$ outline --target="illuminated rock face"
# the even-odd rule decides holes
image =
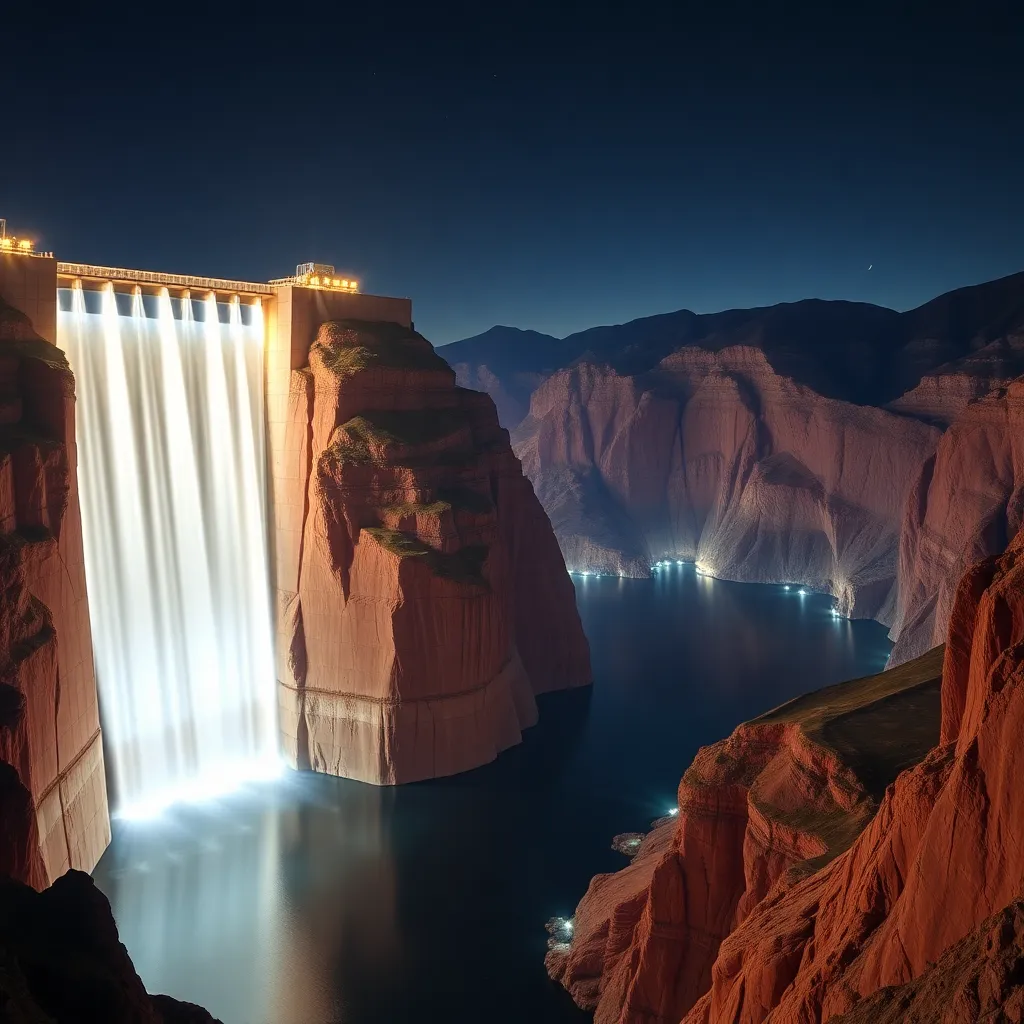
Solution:
[[[958,581],[966,568],[982,558],[1001,552],[1024,522],[1024,377],[967,406],[944,434],[934,454],[918,470],[906,508],[901,535],[899,569],[899,602],[893,633],[896,644],[892,657],[893,664],[909,659],[941,641],[947,627]]]
[[[663,359],[651,380],[622,375],[607,367],[581,364],[554,374],[533,395],[530,414],[514,433],[515,447],[550,514],[569,566],[645,575],[651,562],[664,557],[695,559],[714,576],[745,581],[798,582],[835,595],[842,613],[891,621],[894,611],[899,522],[914,476],[941,436],[938,428],[882,410],[827,398],[773,371],[761,349],[735,346],[716,353],[687,347]]]
[[[74,380],[61,351],[36,336],[26,318],[0,301],[0,823],[4,837],[0,847],[0,872],[41,888],[71,867],[91,870],[109,841],[109,825],[86,592],[74,438]]]
[[[955,595],[946,652],[938,650],[876,677],[809,694],[737,730],[730,739],[701,751],[680,784],[680,819],[652,834],[627,870],[595,879],[576,912],[576,937],[568,950],[549,952],[548,968],[600,1022],[682,1021],[686,1024],[808,1024],[819,1021],[951,1021],[1021,1019],[1024,997],[1019,968],[1024,956],[1020,904],[1024,859],[1017,837],[1024,815],[1019,738],[1024,732],[1024,529],[1005,553],[982,562],[965,572]]]
[[[490,761],[536,720],[535,693],[590,683],[589,653],[575,606],[574,592],[550,525],[519,465],[488,396],[456,387],[453,372],[420,335],[394,324],[346,321],[322,325],[306,368],[292,374],[287,452],[302,494],[276,497],[293,543],[279,552],[279,695],[286,751],[295,765],[384,785],[456,773]]]
[[[969,558],[999,549],[948,530],[953,547],[967,539],[968,552],[910,554],[917,577],[897,611],[896,566],[909,564],[899,553],[910,490],[943,431],[983,397],[1024,373],[1024,273],[948,293],[904,314],[860,303],[810,301],[700,315],[685,310],[585,331],[560,339],[497,328],[444,349],[463,381],[491,393],[554,527],[569,568],[642,576],[662,557],[700,559],[713,574],[743,581],[793,582],[832,592],[845,614],[874,617],[908,634],[896,657],[918,654],[943,636],[949,592]],[[934,619],[924,606],[945,586]],[[952,508],[972,505],[973,495],[949,499]]]

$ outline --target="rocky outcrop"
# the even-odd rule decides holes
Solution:
[[[923,757],[938,737],[940,650],[902,669],[831,687],[798,699],[739,728],[729,739],[701,750],[679,786],[679,817],[659,825],[646,839],[629,867],[613,875],[596,876],[576,911],[573,942],[548,952],[547,968],[601,1024],[616,1021],[678,1021],[708,989],[720,945],[759,905],[780,879],[813,872],[845,850],[872,817],[887,785],[899,771]]]
[[[966,407],[942,438],[936,450],[918,469],[903,518],[899,558],[899,601],[892,634],[896,643],[891,662],[897,664],[940,642],[946,630],[957,584],[966,568],[982,558],[1002,551],[1024,522],[1024,376]]]
[[[422,337],[395,324],[343,321],[322,325],[306,368],[292,373],[288,454],[298,489],[291,505],[291,546],[279,553],[279,692],[286,751],[296,765],[384,785],[457,773],[490,761],[536,719],[535,693],[590,683],[589,652],[576,611],[573,588],[546,516],[523,475],[488,396],[456,387],[454,373]]]
[[[92,869],[110,838],[86,590],[77,482],[74,425],[74,381],[62,352],[36,336],[26,318],[0,301],[0,820],[5,838],[0,846],[0,872],[41,888],[70,867]]]
[[[948,949],[938,961],[913,980],[899,986],[888,986],[859,1002],[847,1013],[832,1017],[829,1024],[963,1024],[968,1021],[983,1024],[1020,1024],[1024,1017],[1024,903],[1016,901],[998,913],[991,916],[965,938]]]
[[[818,852],[743,834],[743,890],[719,883],[737,859],[735,834],[722,839],[712,828],[735,829],[736,814],[709,818],[703,829],[688,814],[692,782],[704,779],[720,753],[729,759],[729,744],[702,751],[680,786],[681,808],[670,847],[654,864],[649,885],[640,887],[632,908],[613,907],[619,937],[616,952],[590,939],[590,960],[579,936],[561,956],[562,976],[573,991],[573,967],[591,972],[590,989],[599,991],[598,1020],[809,1024],[849,1014],[848,1020],[1019,1020],[1024,952],[1017,921],[1024,888],[1024,854],[1017,837],[1024,815],[1019,738],[1024,730],[1024,529],[1005,553],[968,569],[957,588],[942,668],[940,740],[915,767],[904,767],[926,735],[921,706],[900,706],[909,697],[918,703],[929,687],[909,687],[852,709],[821,726],[815,742],[837,753],[869,795],[885,789],[876,811],[865,802],[861,820],[851,816],[838,773],[789,773],[764,765],[764,749],[749,743],[733,776],[712,778],[703,803],[731,798],[736,774],[747,784],[747,820],[763,804],[784,812],[768,816],[803,831],[834,803],[845,811],[839,842],[822,838]],[[844,684],[789,704],[737,732],[791,718],[823,705],[846,705]],[[927,669],[928,655],[878,676],[879,684]],[[701,984],[690,962],[696,946],[699,966],[711,962],[705,991],[687,1005]],[[596,915],[584,905],[595,897],[596,882],[578,911],[578,920]],[[745,898],[753,878],[755,901]],[[732,915],[723,935],[722,915]],[[692,910],[711,905],[712,915]],[[756,798],[763,785],[771,794]]]
[[[798,582],[835,595],[842,614],[891,620],[894,611],[898,526],[914,474],[938,441],[940,431],[916,420],[822,396],[773,370],[761,348],[733,347],[714,353],[688,346],[665,358],[654,372],[639,379],[586,363],[555,373],[533,396],[530,414],[513,435],[516,448],[548,511],[570,568],[644,576],[652,563],[664,558],[696,560],[709,574],[743,581]]]
[[[109,1024],[221,1024],[202,1008],[167,996],[148,996],[121,942],[107,901],[87,875],[72,869],[41,893],[10,879],[0,879],[0,1019],[11,1024],[75,1024],[89,1020]]]

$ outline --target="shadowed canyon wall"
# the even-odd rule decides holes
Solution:
[[[62,352],[37,334],[28,318],[0,299],[0,650],[0,817],[5,829],[0,851],[0,872],[41,888],[71,867],[91,870],[109,841],[106,789],[89,623],[76,469],[74,380]],[[3,281],[15,279],[20,257],[0,256],[15,268],[4,267]]]
[[[294,482],[283,510],[290,528],[278,534],[279,637],[277,675],[286,752],[295,765],[384,785],[451,774],[489,762],[536,720],[535,693],[590,683],[589,656],[570,581],[549,523],[509,444],[488,396],[455,386],[455,374],[422,337],[400,324],[349,320],[322,324],[305,367],[292,371],[282,473]]]

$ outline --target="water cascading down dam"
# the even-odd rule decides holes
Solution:
[[[24,537],[49,558],[47,544],[58,542],[59,573],[37,558],[26,581],[52,614],[57,639],[48,682],[37,672],[28,710],[34,773],[29,780],[44,873],[51,881],[68,866],[91,870],[109,839],[104,762],[113,810],[125,817],[150,816],[176,800],[209,797],[247,780],[278,773],[282,760],[279,696],[281,611],[295,595],[281,590],[303,497],[288,459],[287,412],[292,373],[304,364],[319,326],[329,320],[387,321],[411,328],[410,300],[369,295],[325,265],[301,264],[293,277],[258,283],[66,263],[8,236],[0,220],[0,305],[28,318],[13,337],[38,338],[65,351],[76,381],[36,425],[45,431],[13,461],[17,478],[4,484],[30,517]],[[42,470],[70,482],[62,500],[67,529],[46,539],[34,525],[50,484],[40,484]],[[26,385],[39,400],[50,402],[33,379]]]
[[[141,288],[119,295],[111,282],[89,292],[79,282],[60,292],[57,337],[78,379],[77,422],[80,490],[96,669],[101,688],[106,754],[112,765],[116,801],[125,813],[149,813],[177,799],[230,788],[238,781],[273,773],[278,766],[267,548],[263,391],[263,320],[260,300],[220,302],[214,293],[195,301],[189,292],[173,299],[166,287],[144,297]]]

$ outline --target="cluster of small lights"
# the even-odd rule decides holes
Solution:
[[[305,283],[311,287],[328,288],[354,291],[358,290],[358,282],[355,280],[340,278],[321,277],[318,275],[312,275]]]
[[[34,243],[27,239],[20,239],[10,236],[4,236],[0,238],[0,250],[27,253],[31,253],[34,248]]]

